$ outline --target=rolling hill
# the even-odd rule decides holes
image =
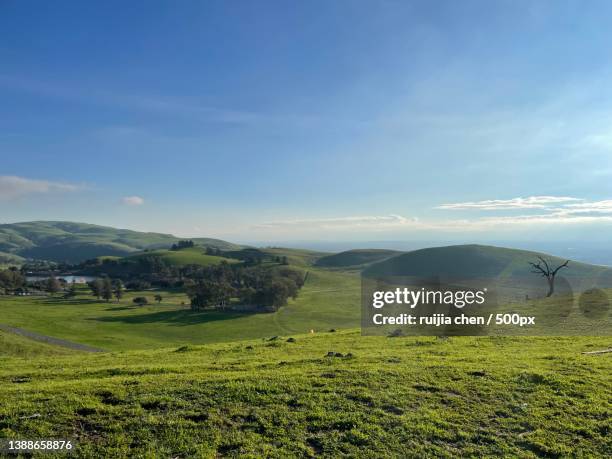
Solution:
[[[498,288],[508,291],[513,290],[512,296],[519,297],[527,294],[539,296],[547,285],[542,277],[532,272],[531,262],[538,262],[538,257],[544,258],[553,268],[565,262],[562,258],[536,252],[483,245],[458,245],[452,246],[428,248],[405,253],[371,265],[362,271],[365,278],[379,278],[392,276],[406,276],[424,279],[438,278],[443,281],[445,279],[481,280],[494,282]],[[558,273],[556,285],[559,291],[583,291],[594,287],[603,288],[612,288],[612,268],[570,261],[569,266]]]
[[[16,262],[21,261],[16,257],[49,260],[59,262],[79,262],[84,260],[101,256],[123,256],[146,249],[166,248],[181,239],[168,234],[135,231],[82,223],[55,221],[36,221],[29,222],[0,225],[0,258],[12,259]],[[199,245],[219,248],[225,250],[235,250],[241,246],[217,239],[197,238],[193,241]]]
[[[451,246],[427,248],[408,252],[372,265],[364,270],[364,274],[368,277],[391,275],[414,276],[432,276],[440,274],[461,277],[480,277],[515,276],[529,273],[531,269],[529,262],[537,262],[539,256],[544,258],[555,266],[563,263],[565,259],[545,254],[530,251],[483,245],[458,245]],[[566,276],[582,276],[607,273],[612,272],[611,268],[572,261],[570,267],[562,273]]]
[[[207,255],[202,247],[197,247],[183,249],[174,251],[165,249],[149,250],[145,252],[140,252],[123,258],[124,261],[137,261],[142,258],[147,257],[158,257],[172,266],[179,266],[195,264],[204,266],[217,264],[223,261],[231,263],[238,261],[235,259],[211,255]]]
[[[403,252],[393,250],[377,249],[356,249],[342,252],[335,254],[322,257],[317,260],[316,265],[322,267],[336,268],[361,267],[388,259]]]

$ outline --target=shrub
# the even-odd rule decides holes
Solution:
[[[143,306],[149,303],[146,297],[135,297],[133,300],[133,302],[139,306]]]

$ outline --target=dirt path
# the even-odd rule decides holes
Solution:
[[[582,354],[589,355],[601,354],[608,353],[612,353],[612,348],[608,349],[595,351],[586,352],[582,352]]]
[[[80,351],[89,352],[106,352],[102,349],[65,340],[44,335],[23,329],[2,324],[0,324],[0,330],[12,333],[37,341],[60,346]]]

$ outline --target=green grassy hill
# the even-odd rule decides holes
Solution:
[[[402,253],[398,251],[381,249],[356,249],[322,257],[316,261],[316,265],[321,267],[340,268],[349,268],[364,267],[370,264],[382,261]]]
[[[165,249],[151,250],[124,257],[123,260],[130,261],[136,261],[141,258],[154,256],[162,259],[170,265],[177,266],[196,264],[205,266],[208,265],[218,264],[222,261],[233,263],[237,262],[239,260],[217,256],[207,255],[203,247],[196,247],[183,249],[174,251]]]
[[[407,457],[607,457],[610,451],[609,418],[612,390],[609,383],[612,364],[609,354],[585,355],[581,353],[608,347],[608,338],[403,338],[361,337],[358,331],[293,336],[295,342],[287,342],[287,337],[203,346],[184,346],[151,351],[34,358],[0,358],[0,438],[65,438],[77,445],[69,457]]]
[[[553,266],[559,266],[565,259],[535,252],[482,245],[459,245],[443,247],[427,248],[406,253],[369,266],[362,272],[365,277],[412,276],[424,278],[430,278],[438,276],[460,279],[488,279],[497,281],[506,285],[518,284],[531,285],[546,283],[541,277],[531,272],[532,268],[528,262],[538,262],[538,256],[542,257]],[[612,286],[612,268],[570,261],[569,266],[560,271],[558,277],[566,279],[573,289],[583,290],[593,287],[608,288]]]
[[[22,257],[58,261],[77,262],[100,256],[122,256],[149,248],[166,248],[181,239],[168,234],[141,232],[81,223],[54,221],[38,221],[0,225],[0,252]],[[216,239],[199,238],[194,240],[196,243],[226,250],[237,250],[240,246]]]
[[[263,252],[273,257],[279,256],[281,257],[286,256],[288,260],[289,264],[299,266],[309,266],[314,264],[320,257],[327,255],[327,253],[305,249],[282,248],[276,247],[268,247],[270,248],[259,249]]]
[[[273,261],[277,258],[286,258],[288,263],[292,265],[304,267],[313,265],[320,257],[327,255],[327,253],[304,249],[300,249],[273,247],[258,248],[250,247],[246,247],[239,250],[226,251],[224,255],[228,257],[243,260],[258,259],[264,262],[268,262]]]

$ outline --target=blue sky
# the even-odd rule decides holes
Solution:
[[[33,220],[70,220],[195,236],[215,236],[239,241],[456,239],[460,240],[609,238],[612,222],[612,30],[609,26],[611,2],[517,1],[457,1],[161,2],[40,2],[0,1],[0,212],[2,222]]]

